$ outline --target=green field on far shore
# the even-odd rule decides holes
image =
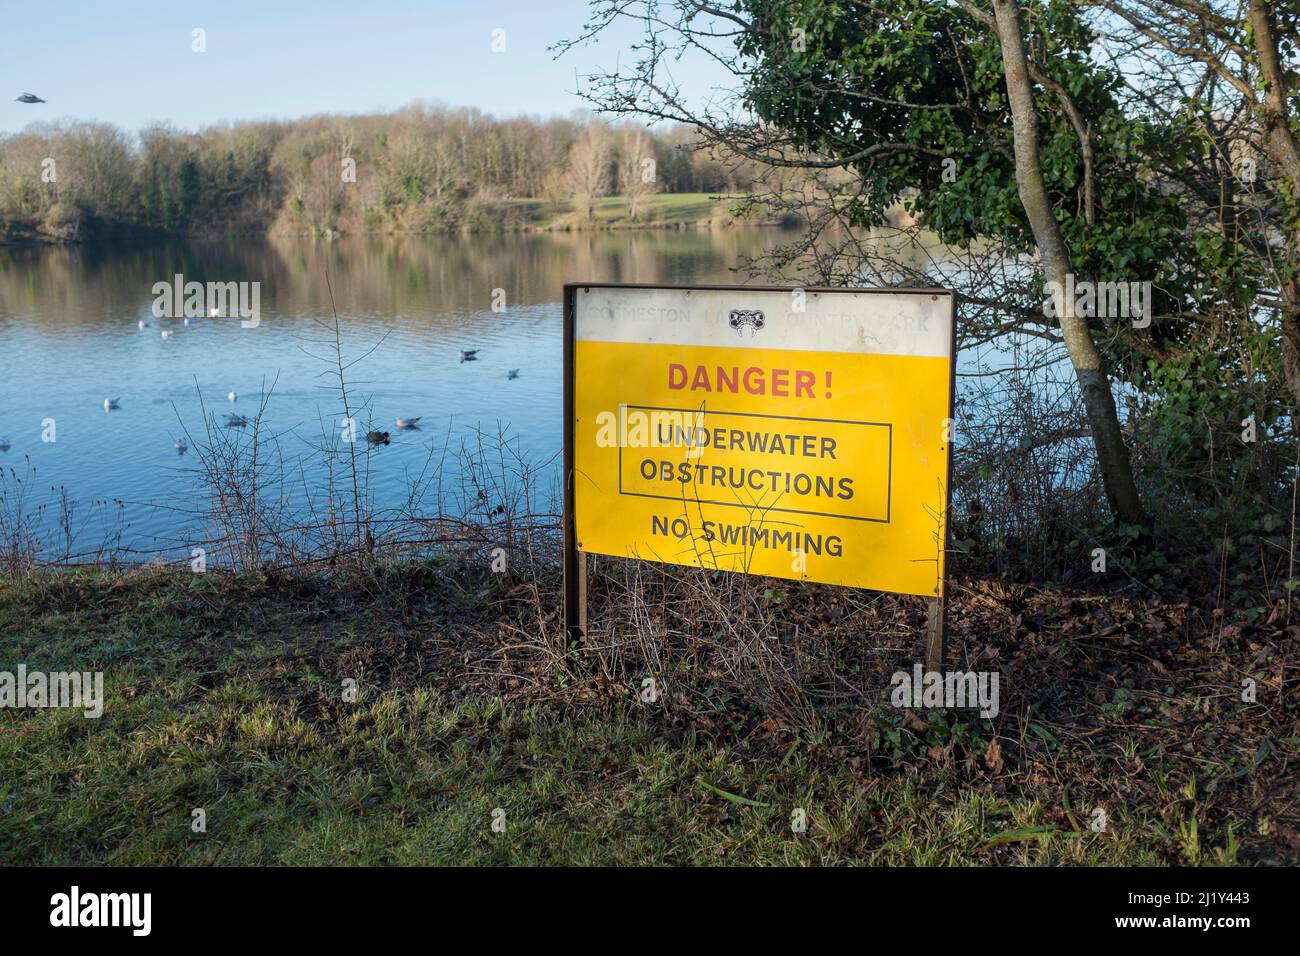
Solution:
[[[652,226],[668,226],[681,224],[732,223],[737,221],[734,210],[741,197],[702,193],[656,193],[638,199],[636,216],[632,217],[628,201],[622,196],[604,196],[594,203],[592,219],[588,222],[576,213],[573,204],[568,201],[555,202],[538,198],[516,198],[502,201],[506,208],[521,215],[526,228],[538,230]]]

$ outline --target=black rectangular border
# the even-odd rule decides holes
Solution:
[[[715,501],[706,499],[692,498],[693,503],[735,507],[761,511],[765,513],[773,512],[889,524],[892,511],[892,423],[863,422],[847,420],[821,419],[784,415],[771,415],[704,409],[684,409],[655,406],[621,405],[620,408],[656,411],[667,411],[724,415],[837,424],[861,425],[886,428],[888,432],[887,489],[886,517],[874,518],[825,513],[787,508],[753,506],[738,502]],[[623,446],[620,442],[618,446],[619,494],[625,496],[674,501],[682,500],[675,496],[657,495],[624,491],[622,485],[622,456]]]

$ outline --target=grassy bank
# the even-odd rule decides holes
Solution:
[[[1295,863],[1297,855],[1295,654],[1227,624],[1200,639],[1168,628],[1184,611],[1123,600],[962,587],[952,610],[961,653],[995,654],[1004,682],[1002,714],[990,721],[957,712],[897,710],[887,702],[839,708],[812,734],[741,694],[729,674],[707,662],[688,676],[672,648],[659,650],[665,693],[655,704],[638,702],[639,682],[548,643],[556,608],[533,585],[442,563],[405,566],[361,582],[194,575],[165,570],[44,572],[0,585],[0,669],[104,670],[106,708],[98,721],[61,710],[0,710],[0,861],[26,864],[667,863],[1110,864]],[[867,672],[906,665],[912,634],[885,640],[878,668],[860,653],[880,621],[906,622],[906,608],[856,609],[844,670],[853,681],[884,687]],[[823,591],[790,588],[780,612],[784,621],[831,620]],[[1239,669],[1259,677],[1259,705],[1236,701]],[[206,833],[190,830],[195,808],[206,812]],[[1045,610],[1073,604],[1081,613],[1052,618]],[[598,611],[618,599],[613,589],[594,598]],[[807,817],[806,833],[791,830],[798,809]],[[504,810],[505,833],[491,829],[496,809]],[[345,701],[346,679],[357,681],[357,700]]]

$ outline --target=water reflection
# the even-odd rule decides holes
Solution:
[[[70,528],[58,529],[62,507],[53,505],[38,517],[48,532],[93,549],[116,527],[123,546],[183,552],[186,536],[200,533],[193,516],[198,498],[191,456],[178,454],[177,443],[202,430],[205,415],[252,414],[263,392],[275,384],[266,417],[279,436],[289,471],[312,468],[313,448],[336,439],[342,407],[330,376],[333,333],[325,323],[337,309],[354,397],[357,427],[391,431],[392,442],[372,457],[371,488],[378,504],[401,500],[413,474],[426,470],[434,445],[480,426],[508,428],[526,459],[551,462],[561,445],[561,288],[566,281],[669,282],[740,282],[740,262],[783,240],[776,229],[736,229],[723,231],[659,230],[496,236],[355,238],[327,243],[302,240],[241,240],[0,250],[0,341],[6,370],[0,384],[0,437],[10,505],[21,482],[28,506],[66,496],[77,505]],[[153,284],[179,275],[196,282],[259,282],[262,323],[250,330],[232,318],[158,319],[151,314]],[[397,429],[398,417],[421,416],[419,429]],[[458,360],[464,349],[478,349],[476,362]],[[106,398],[120,399],[120,408],[105,410]]]

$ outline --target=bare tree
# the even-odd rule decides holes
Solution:
[[[1293,398],[1300,403],[1300,98],[1300,72],[1286,60],[1295,58],[1295,37],[1300,29],[1300,8],[1286,0],[1092,0],[1086,4],[1109,15],[1103,26],[1126,41],[1125,54],[1144,65],[1135,95],[1150,102],[1151,68],[1167,70],[1181,103],[1189,104],[1206,128],[1207,138],[1219,146],[1211,160],[1221,170],[1219,210],[1226,236],[1246,244],[1266,262],[1276,258],[1266,234],[1275,229],[1283,235],[1286,261],[1275,265],[1277,299],[1272,303],[1280,318],[1284,376]],[[1237,222],[1236,185],[1244,179],[1252,192],[1265,192],[1275,215],[1262,208],[1259,235],[1253,236]],[[1267,157],[1277,174],[1275,182],[1253,173],[1253,155]],[[1252,174],[1244,178],[1236,167],[1242,159],[1250,159]]]
[[[610,168],[613,157],[613,139],[607,127],[599,123],[591,123],[578,137],[570,150],[567,177],[569,192],[576,210],[589,222],[593,217],[595,200],[609,194]]]
[[[550,204],[552,210],[558,212],[568,195],[568,186],[566,172],[559,167],[549,170],[543,180],[542,189],[543,198]]]
[[[621,130],[618,146],[618,191],[627,203],[629,216],[635,220],[640,199],[659,190],[657,163],[652,138],[643,130],[634,127]]]

